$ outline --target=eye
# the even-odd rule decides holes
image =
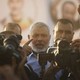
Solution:
[[[47,37],[47,35],[46,34],[42,34],[42,37]]]
[[[71,31],[66,31],[66,34],[71,34]]]
[[[60,34],[64,32],[62,30],[58,30],[60,31],[58,31],[56,32]]]
[[[34,38],[38,37],[38,34],[34,34],[33,36]]]

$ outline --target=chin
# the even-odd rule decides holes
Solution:
[[[37,45],[37,47],[32,44],[30,44],[31,47],[33,51],[38,52],[36,53],[45,52],[46,51],[48,47],[38,47]]]
[[[46,50],[46,48],[41,49],[37,48],[33,48],[33,52],[34,51],[38,53],[47,51]]]

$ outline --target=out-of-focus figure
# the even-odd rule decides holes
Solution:
[[[77,12],[77,5],[72,1],[66,1],[62,4],[61,9],[62,18],[67,19],[73,22],[74,28],[75,31],[77,29],[75,17]]]
[[[73,40],[76,39],[78,39],[79,38],[80,40],[80,0],[78,0],[79,2],[78,11],[79,17],[78,15],[78,20],[76,26],[77,24],[78,28],[75,32],[75,34]]]
[[[51,18],[54,24],[58,23],[57,22],[58,16],[58,5],[60,4],[61,0],[51,0],[50,9]]]
[[[26,30],[24,29],[28,28],[32,21],[29,19],[25,19],[25,17],[23,15],[22,11],[24,3],[24,0],[8,0],[8,5],[10,13],[8,17],[7,18],[7,22],[12,22],[10,21],[17,23],[21,26],[22,30]]]
[[[13,22],[19,24],[22,30],[22,35],[23,37],[22,44],[26,43],[25,42],[27,37],[27,33],[25,32],[29,32],[28,31],[30,24],[31,26],[32,20],[33,19],[27,18],[23,15],[23,11],[21,10],[23,10],[24,2],[26,0],[8,0],[7,3],[8,1],[9,14],[6,18],[5,22],[4,23],[5,26],[7,23]]]

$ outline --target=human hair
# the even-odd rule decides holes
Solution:
[[[73,24],[70,20],[66,19],[58,19],[57,23],[58,22],[59,22],[63,24],[71,24],[73,27]]]
[[[40,28],[45,27],[48,31],[50,35],[50,31],[49,26],[42,22],[35,22],[37,23],[33,23],[30,27],[30,32],[28,33],[31,33],[33,28],[35,27],[39,27]]]
[[[13,30],[14,29],[17,27],[19,28],[20,32],[21,35],[22,31],[22,30],[19,24],[15,23],[9,23],[5,25],[3,30],[6,30],[4,29],[9,28]]]
[[[72,26],[73,31],[74,30],[74,26],[72,22],[70,20],[66,19],[58,19],[57,23],[53,31],[54,32],[56,27],[58,26],[58,23],[65,24],[63,25],[71,24]]]

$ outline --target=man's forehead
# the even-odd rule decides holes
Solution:
[[[31,31],[32,35],[34,33],[38,33],[36,34],[41,33],[49,33],[49,31],[47,27],[43,26],[44,27],[34,27]]]
[[[72,31],[73,29],[72,24],[68,23],[68,24],[59,23],[59,21],[57,25],[56,28],[57,26],[56,30],[67,30]]]

